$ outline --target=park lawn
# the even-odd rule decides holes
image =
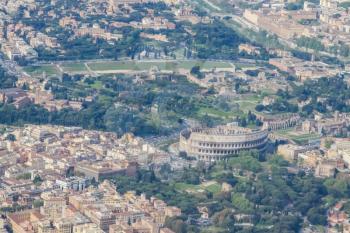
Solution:
[[[292,128],[288,129],[287,129],[275,131],[275,133],[280,135],[289,136],[293,130]]]
[[[135,62],[135,66],[136,66],[138,70],[148,70],[154,67],[156,67],[160,70],[175,70],[176,66],[176,63],[172,61],[138,61],[140,62]]]
[[[269,96],[277,94],[276,93],[276,91],[272,89],[266,88],[267,89],[262,89],[262,95],[265,96]]]
[[[92,87],[90,88],[98,89],[98,90],[103,88],[103,83],[100,81],[94,81],[94,83],[88,86]]]
[[[177,59],[185,59],[184,55],[185,49],[186,48],[179,48],[175,50],[174,53]]]
[[[60,73],[57,68],[53,65],[43,65],[39,66],[30,66],[24,67],[23,71],[24,70],[27,73],[32,76],[39,76],[43,74],[44,73],[48,76],[52,76],[57,75]]]
[[[215,4],[214,6],[210,4],[210,0],[209,1],[201,0],[196,0],[193,2],[196,2],[198,7],[199,5],[200,9],[202,9],[206,11],[207,10],[214,13],[221,13],[222,9],[218,8]]]
[[[239,104],[239,106],[240,110],[246,113],[250,112],[248,111],[254,112],[255,110],[255,108],[258,103],[259,102],[255,102],[244,100],[239,100],[235,102]]]
[[[92,71],[116,71],[120,70],[135,71],[145,71],[149,70],[154,67],[158,67],[159,70],[175,71],[179,69],[183,69],[188,70],[195,66],[199,66],[205,70],[210,70],[216,68],[232,68],[233,66],[230,62],[220,61],[212,61],[190,60],[173,60],[169,61],[163,60],[155,60],[153,61],[114,61],[88,62],[87,65]],[[47,76],[59,75],[61,72],[56,66],[51,64],[35,66],[29,66],[24,68],[24,71],[31,75],[38,76],[45,72]],[[69,73],[83,73],[89,71],[83,62],[73,62],[69,63],[59,64],[63,71]]]
[[[212,170],[210,174],[214,179],[222,175],[222,174],[226,174],[233,173],[229,170],[225,169],[225,166],[220,165],[222,164],[218,165],[220,164],[216,164]]]
[[[238,104],[239,104],[239,109],[245,113],[248,113],[249,111],[253,112],[257,112],[255,110],[256,105],[260,103],[262,99],[262,97],[257,95],[252,95],[254,96],[243,96],[242,99],[233,100],[232,102]]]
[[[200,107],[197,113],[197,115],[202,116],[207,115],[219,118],[223,118],[225,119],[230,118],[235,116],[237,115],[233,112],[227,112],[220,110],[214,109],[216,108],[206,107]]]
[[[196,66],[200,66],[202,70],[203,69],[224,68],[232,68],[232,65],[228,62],[204,61],[181,60],[177,61],[143,61],[135,62],[135,66],[139,68],[139,70],[147,70],[155,66],[156,66],[161,70],[171,70],[184,69],[188,70],[192,69],[192,67]]]
[[[199,66],[203,69],[224,68],[232,68],[231,63],[227,62],[213,61],[209,61],[184,60],[180,61],[118,61],[112,62],[114,61],[104,62],[92,62],[87,64],[91,69],[95,71],[114,70],[148,70],[153,67],[157,67],[161,70],[168,70],[185,69],[190,70],[194,66]]]
[[[221,68],[233,68],[233,65],[231,63],[227,62],[223,62],[209,61],[205,61],[201,67],[202,69],[206,69]]]
[[[180,69],[184,69],[188,70],[192,69],[192,67],[196,66],[200,66],[202,69],[203,61],[194,61],[196,60],[191,61],[187,61],[183,60],[185,61],[179,61],[177,65],[178,68]]]
[[[262,97],[257,95],[250,96],[250,95],[248,96],[243,96],[242,99],[235,100],[232,102],[239,104],[239,109],[244,112],[247,113],[250,111],[252,112],[256,112],[255,109],[256,105],[260,103],[262,101]]]
[[[256,68],[256,64],[253,64],[241,62],[235,62],[234,64],[236,68],[237,69],[241,69],[248,68],[252,69]]]
[[[195,66],[200,66],[201,69],[205,69],[205,70],[217,68],[233,68],[233,67],[230,62],[213,61],[189,60],[178,61],[178,68],[191,70],[190,69]]]
[[[221,175],[227,173],[223,170],[219,171],[215,171],[211,172],[211,175],[214,179],[220,176]]]
[[[64,70],[64,71],[69,73],[72,72],[86,72],[88,71],[84,64],[85,63],[78,63],[75,62],[71,63],[66,63],[59,66]]]
[[[209,185],[209,186],[205,188],[206,190],[214,194],[219,193],[221,190],[221,185],[216,183],[216,184]]]
[[[152,68],[153,67],[157,67],[161,70],[174,70],[175,64],[174,62],[150,61],[118,61],[114,62],[102,62],[88,63],[88,65],[91,69],[95,71],[116,70],[133,70],[137,71],[148,70]]]
[[[261,101],[262,99],[262,97],[258,95],[254,94],[255,95],[249,95],[243,96],[243,99],[242,100],[246,101],[255,102],[257,103]]]
[[[218,183],[214,183],[208,186],[203,185],[203,184],[196,185],[184,183],[180,183],[180,182],[174,184],[176,189],[180,190],[178,191],[192,192],[197,193],[202,191],[205,190],[214,194],[220,192],[221,190],[221,185]]]
[[[99,95],[98,98],[98,100],[100,103],[108,105],[113,102],[113,97],[103,95]]]
[[[292,141],[293,140],[299,144],[302,144],[309,141],[310,140],[315,140],[320,138],[320,136],[316,134],[306,134],[304,135],[303,135],[292,137]]]
[[[319,139],[320,137],[321,136],[315,133],[302,133],[296,134],[294,130],[295,129],[288,129],[286,130],[282,130],[276,131],[276,134],[294,141],[299,144],[302,144],[311,140]]]
[[[116,62],[112,62],[112,61],[110,62],[92,62],[87,64],[90,68],[91,70],[96,71],[117,70],[136,70],[137,67],[135,65],[133,61]]]
[[[189,184],[185,183],[175,183],[175,188],[181,191],[191,190],[195,191],[198,190],[198,186],[196,185]]]
[[[201,232],[204,233],[226,233],[227,231],[227,229],[222,227],[219,227],[212,226],[208,227],[202,230]]]

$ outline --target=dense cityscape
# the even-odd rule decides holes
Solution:
[[[0,233],[301,233],[350,233],[350,0],[47,0],[0,0]]]

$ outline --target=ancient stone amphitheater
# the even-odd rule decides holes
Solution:
[[[218,126],[214,128],[200,128],[186,129],[180,133],[179,152],[186,152],[188,156],[197,158],[198,160],[207,161],[213,161],[224,160],[228,157],[236,154],[243,150],[254,149],[264,150],[268,139],[268,130],[256,130],[230,125],[226,125],[224,126]]]

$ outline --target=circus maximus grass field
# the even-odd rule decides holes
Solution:
[[[220,69],[231,69],[240,64],[233,65],[232,63],[224,61],[212,61],[190,60],[174,60],[154,61],[150,60],[144,61],[132,61],[130,60],[122,61],[100,60],[98,61],[87,61],[89,62],[79,61],[59,62],[55,63],[41,64],[25,67],[24,71],[32,76],[40,76],[44,73],[48,76],[55,76],[63,73],[74,74],[92,74],[90,75],[107,74],[120,73],[136,71],[146,71],[156,67],[160,70],[165,71],[190,70],[192,67],[197,66],[204,70],[210,70],[215,68]]]

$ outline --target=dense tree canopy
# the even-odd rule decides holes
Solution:
[[[0,65],[0,89],[7,88],[15,87],[15,82],[16,84],[17,78],[15,76],[9,75]]]

